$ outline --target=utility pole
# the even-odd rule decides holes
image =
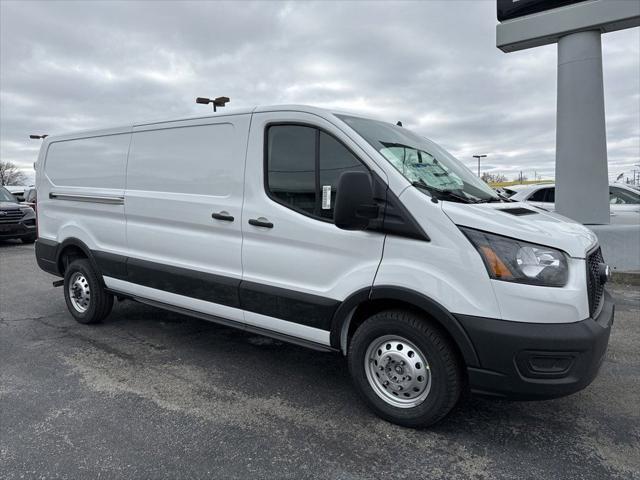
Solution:
[[[481,155],[473,155],[473,157],[477,159],[478,163],[478,172],[477,174],[480,179],[480,159],[483,158],[487,157],[486,153]]]

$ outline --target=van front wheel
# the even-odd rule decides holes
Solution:
[[[350,373],[359,392],[370,407],[381,417],[396,424],[411,427],[424,427],[434,424],[445,416],[458,401],[462,386],[461,368],[453,346],[448,338],[425,319],[413,313],[399,310],[379,312],[367,320],[356,330],[350,345],[348,358]]]
[[[98,276],[87,259],[77,259],[70,263],[65,272],[64,281],[64,297],[69,311],[77,322],[85,324],[91,324],[100,322],[111,312],[113,305],[113,295],[106,292]]]

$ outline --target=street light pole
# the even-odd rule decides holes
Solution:
[[[477,159],[478,163],[478,177],[480,177],[480,159],[483,158],[487,157],[487,155],[485,154],[481,155],[473,155],[473,157]]]
[[[212,99],[205,97],[196,97],[196,103],[201,104],[207,104],[211,103],[213,107],[213,112],[217,112],[217,107],[223,107],[227,105],[225,104],[231,101],[228,97],[219,97]]]

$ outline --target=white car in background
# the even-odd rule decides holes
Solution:
[[[640,192],[623,184],[614,183],[609,186],[609,197],[611,221],[612,224],[619,224],[636,225],[640,224]],[[555,211],[555,184],[532,184],[530,185],[515,185],[503,188],[504,191],[511,200],[528,202],[534,205],[551,211]]]

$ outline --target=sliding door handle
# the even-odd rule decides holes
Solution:
[[[227,221],[231,222],[234,221],[234,217],[230,215],[225,211],[221,211],[223,212],[216,213],[212,213],[212,218],[217,219],[215,220]]]
[[[259,227],[269,228],[273,228],[274,225],[265,218],[261,217],[257,219],[249,219],[248,223],[251,225]]]

